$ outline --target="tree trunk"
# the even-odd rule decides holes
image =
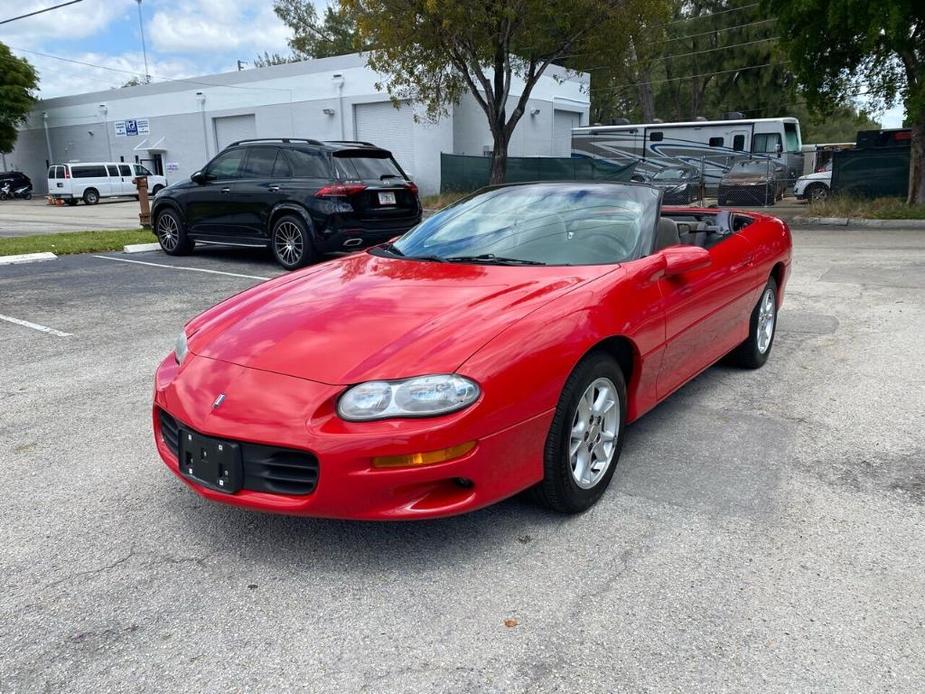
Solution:
[[[648,67],[644,69],[640,70],[638,74],[640,81],[638,86],[639,90],[639,98],[643,122],[650,123],[654,120],[655,116],[654,100],[650,74]]]
[[[495,185],[504,183],[506,171],[508,152],[508,145],[502,127],[501,131],[493,134],[493,150],[491,160],[489,185]]]
[[[920,123],[911,126],[912,135],[911,146],[911,154],[907,202],[909,205],[925,204],[925,123]]]

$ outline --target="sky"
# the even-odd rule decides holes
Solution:
[[[145,73],[138,19],[138,7],[135,0],[83,0],[77,4],[0,26],[0,40],[35,66],[40,74],[40,97],[47,98],[117,87],[136,76],[141,77]],[[251,64],[254,58],[264,52],[288,54],[289,29],[274,14],[271,0],[143,0],[142,7],[148,56],[148,72],[154,81],[215,74],[236,69],[238,59]],[[53,5],[63,0],[7,0],[0,10],[0,20]],[[901,127],[903,115],[902,107],[896,107],[874,116],[885,127]],[[328,0],[314,0],[320,9]],[[78,62],[68,62],[47,56],[52,55]]]

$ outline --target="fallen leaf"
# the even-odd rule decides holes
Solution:
[[[511,618],[509,618],[504,620],[504,626],[508,628],[512,628],[517,626],[519,622],[518,621],[518,620]]]

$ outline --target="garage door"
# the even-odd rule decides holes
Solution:
[[[576,112],[561,110],[554,110],[554,117],[553,150],[551,155],[561,157],[571,157],[571,141],[572,129],[580,126],[580,114]]]
[[[215,135],[217,146],[219,150],[223,149],[232,142],[256,137],[256,126],[254,113],[253,114],[242,115],[214,118]]]
[[[414,147],[412,130],[413,120],[411,108],[405,103],[398,110],[388,101],[375,103],[354,105],[354,121],[357,140],[370,142],[391,152],[402,168],[409,175],[414,176]]]

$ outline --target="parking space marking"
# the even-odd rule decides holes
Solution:
[[[262,281],[271,279],[271,277],[251,275],[236,273],[184,266],[179,266],[127,259],[110,256],[93,255],[94,259],[95,258],[120,262],[137,264],[168,269],[189,271],[229,276],[250,279],[262,280]]]
[[[18,325],[60,337],[67,337],[73,334],[68,333],[52,328],[2,314],[0,314],[0,320],[6,321]]]

